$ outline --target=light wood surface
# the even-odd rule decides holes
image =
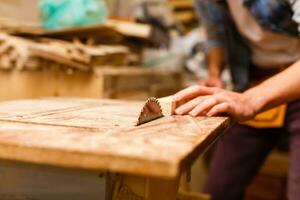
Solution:
[[[209,145],[215,140],[230,123],[229,117],[222,117],[204,118],[206,117],[193,118],[189,116],[168,116],[140,126],[136,127],[135,124],[143,102],[136,102],[104,100],[72,99],[54,99],[28,100],[0,103],[0,159],[13,160],[64,167],[68,167],[95,170],[103,170],[164,178],[176,178],[182,169],[191,163]]]

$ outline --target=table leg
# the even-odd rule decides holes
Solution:
[[[114,174],[110,173],[106,175],[106,200],[209,200],[211,199],[209,195],[193,193],[194,192],[184,191],[184,187],[181,187],[181,191],[179,188],[180,182],[179,178],[171,179],[167,179],[144,177],[131,175],[119,174]]]
[[[177,192],[178,194],[179,179],[172,179],[172,180],[156,178],[142,177],[130,175],[120,174],[108,174],[106,177],[107,186],[106,191],[106,200],[165,200],[176,200]]]

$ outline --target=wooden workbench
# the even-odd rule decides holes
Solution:
[[[9,160],[68,168],[105,171],[115,173],[107,175],[107,199],[123,199],[135,197],[135,199],[167,200],[176,199],[180,174],[185,169],[214,141],[222,134],[223,130],[229,126],[229,117],[219,117],[207,118],[203,117],[195,118],[188,116],[168,116],[137,127],[135,124],[143,102],[129,102],[106,100],[68,99],[54,99],[27,100],[0,103],[0,159]],[[133,182],[139,182],[139,187],[130,187]]]

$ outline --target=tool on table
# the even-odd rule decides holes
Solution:
[[[137,125],[140,125],[151,121],[159,118],[163,117],[162,109],[158,100],[157,98],[151,97],[152,98],[148,98],[148,99],[144,105],[140,113],[138,120]]]
[[[155,120],[164,116],[169,116],[174,114],[175,109],[181,105],[186,102],[176,102],[173,97],[174,96],[167,96],[169,97],[158,98],[158,99],[154,97],[148,98],[141,111],[138,119],[137,126]]]

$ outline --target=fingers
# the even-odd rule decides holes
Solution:
[[[206,96],[202,96],[198,97],[177,108],[175,111],[176,114],[181,115],[188,113],[194,108],[202,102],[207,98],[209,97]]]
[[[217,104],[219,103],[217,97],[216,99],[213,95],[212,97],[207,99],[198,105],[191,111],[189,113],[190,115],[195,117],[200,115],[200,114],[204,113],[208,111]]]
[[[176,94],[175,99],[184,100],[191,98],[194,99],[176,109],[175,114],[188,114],[195,117],[203,114],[209,117],[214,116],[218,114],[225,113],[229,114],[232,117],[239,121],[243,121],[249,119],[254,116],[255,112],[251,104],[243,94],[232,92],[217,88],[210,88],[197,85],[199,86],[193,86],[186,89]]]
[[[209,95],[210,95],[216,92],[217,90],[217,88],[211,88],[203,86],[198,85],[194,85],[194,86],[189,87],[177,93],[174,97],[176,101],[179,101],[188,99],[192,99],[198,96]]]
[[[208,117],[210,117],[214,116],[218,114],[224,113],[228,113],[229,112],[229,108],[230,108],[228,103],[227,102],[223,102],[223,103],[218,104],[211,109],[207,114]]]
[[[178,101],[192,99],[192,100],[176,109],[175,113],[181,115],[189,113],[188,114],[195,117],[204,114],[208,116],[213,116],[217,114],[224,113],[230,113],[230,105],[234,99],[235,96],[229,92],[218,88],[207,87],[198,85],[194,85],[181,91],[175,95],[175,100]]]

